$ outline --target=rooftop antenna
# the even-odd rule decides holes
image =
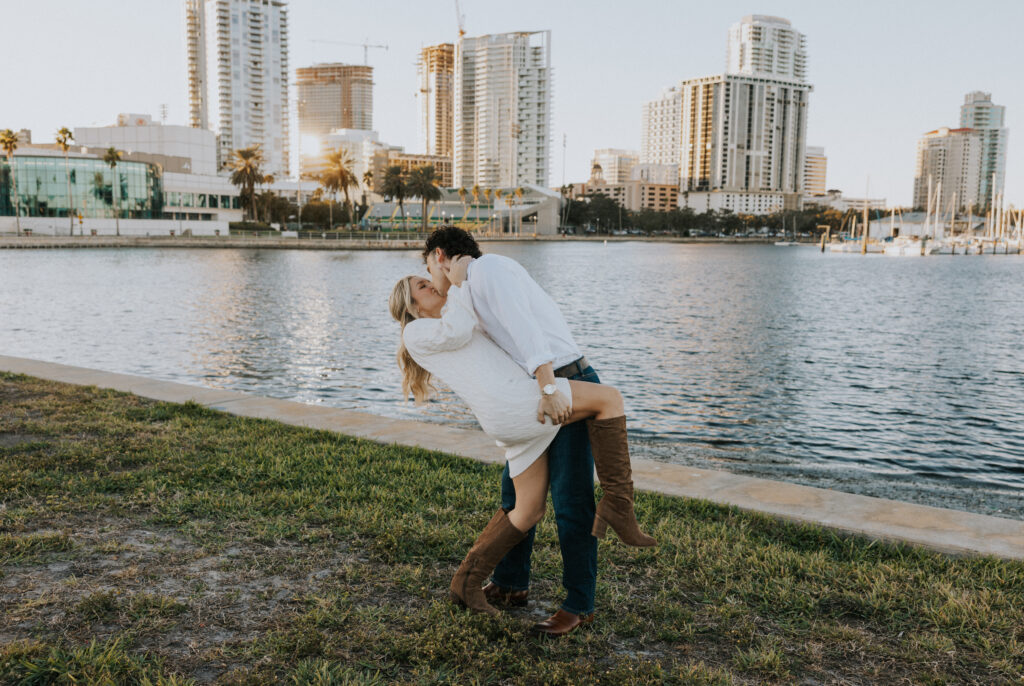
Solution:
[[[160,105],[160,115],[162,123],[166,124],[168,116],[168,106],[166,103]]]

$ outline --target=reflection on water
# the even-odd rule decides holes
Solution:
[[[606,381],[625,392],[637,454],[658,459],[737,470],[852,490],[1023,517],[1024,441],[1016,428],[1024,417],[1024,260],[1012,257],[944,257],[907,261],[772,247],[575,243],[571,244],[493,244],[484,247],[520,260],[560,304],[582,348]],[[6,251],[0,255],[0,352],[404,417],[472,424],[473,419],[450,393],[425,410],[402,402],[394,356],[398,332],[385,306],[393,282],[407,273],[425,273],[417,253],[207,250],[92,250],[88,251]]]

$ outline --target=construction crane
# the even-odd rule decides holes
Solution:
[[[342,45],[354,47],[362,47],[364,51],[364,65],[368,67],[368,50],[371,48],[388,50],[388,45],[376,45],[365,43],[358,43],[324,40],[311,40],[312,43],[318,43]]]
[[[461,11],[459,0],[454,0],[458,26],[459,30],[459,35],[460,41],[466,33],[465,28],[465,15]]]

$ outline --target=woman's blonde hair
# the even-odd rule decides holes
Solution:
[[[393,318],[401,324],[402,330],[397,355],[398,365],[402,373],[402,388],[405,399],[411,394],[417,403],[422,403],[429,399],[431,393],[435,390],[431,382],[431,374],[416,363],[405,347],[404,340],[404,332],[405,326],[419,317],[418,310],[412,296],[411,280],[416,277],[408,275],[397,282],[389,298],[389,309]]]

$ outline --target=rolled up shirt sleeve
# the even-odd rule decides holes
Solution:
[[[440,319],[430,318],[420,318],[406,325],[403,338],[406,347],[415,359],[416,355],[457,350],[470,342],[474,328],[477,324],[477,318],[463,288],[452,285],[448,292],[447,301]]]
[[[518,278],[506,270],[502,263],[493,263],[486,269],[475,268],[467,283],[476,297],[484,297],[500,324],[519,351],[519,359],[523,360],[529,373],[534,374],[537,368],[546,363],[553,362],[554,357],[545,335],[529,307],[529,297]]]

